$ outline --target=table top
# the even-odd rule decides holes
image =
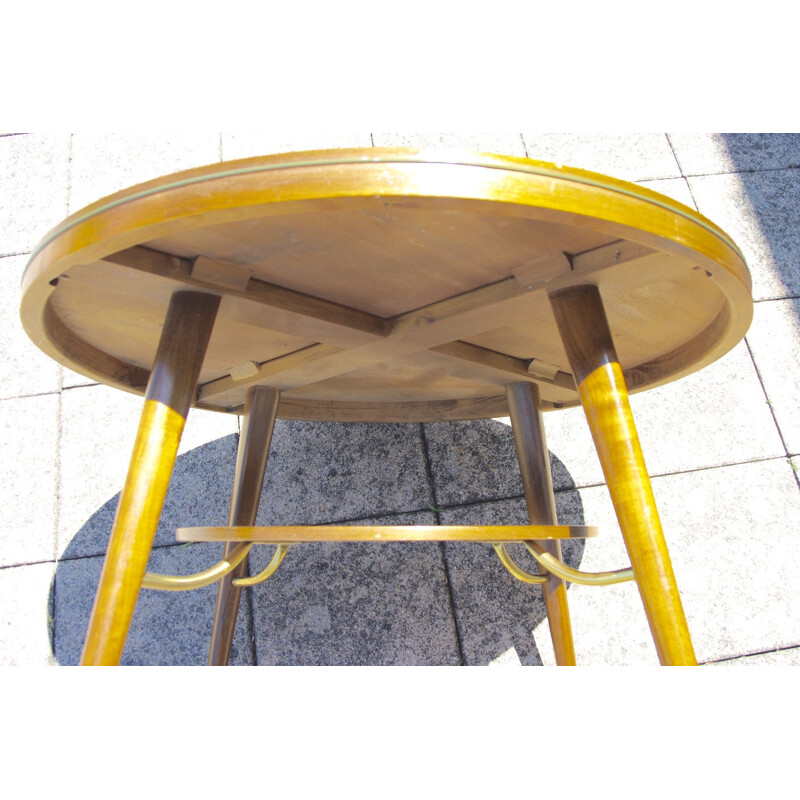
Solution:
[[[40,348],[67,367],[101,382],[141,394],[145,389],[171,294],[191,289],[223,297],[200,377],[195,406],[240,414],[249,386],[267,384],[281,389],[280,418],[340,421],[423,421],[506,416],[505,385],[522,381],[538,383],[545,411],[580,402],[548,300],[548,291],[586,283],[599,286],[629,390],[637,391],[683,377],[722,356],[744,337],[752,317],[751,281],[741,252],[721,229],[688,207],[645,188],[594,173],[513,157],[467,152],[376,148],[291,153],[215,164],[159,178],[105,198],[69,217],[45,236],[33,253],[23,278],[21,316],[27,333]]]

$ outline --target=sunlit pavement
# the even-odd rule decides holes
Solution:
[[[522,156],[594,170],[641,184],[678,200],[719,224],[742,249],[752,273],[756,315],[745,340],[713,366],[673,384],[632,397],[634,412],[699,661],[716,665],[800,665],[800,405],[800,134],[650,134],[636,135],[476,134],[406,135],[367,133],[287,140],[267,135],[201,134],[194,136],[9,135],[0,137],[0,310],[4,331],[0,387],[2,529],[0,539],[0,664],[74,664],[78,661],[112,520],[138,421],[139,398],[98,385],[50,361],[27,339],[18,317],[20,278],[34,245],[58,221],[96,199],[143,180],[207,163],[275,152],[334,147],[447,146]],[[231,661],[236,664],[550,665],[554,659],[539,589],[515,581],[484,544],[309,545],[292,549],[274,578],[244,593]],[[517,524],[527,522],[508,420],[416,425],[338,425],[278,422],[258,520],[260,524],[368,522],[391,524]],[[150,563],[152,572],[188,573],[213,564],[222,548],[215,545],[176,545],[175,527],[225,524],[238,436],[237,418],[197,410],[191,413]],[[567,563],[591,571],[622,568],[628,562],[582,413],[575,409],[545,415],[560,522],[601,526],[602,538],[565,546]],[[609,587],[570,586],[569,598],[579,664],[637,665],[658,663],[635,585],[623,584]],[[189,593],[141,592],[123,664],[203,664],[207,657],[216,586]],[[251,559],[252,573],[266,566],[273,548],[260,547]]]

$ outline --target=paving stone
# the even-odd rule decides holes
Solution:
[[[0,399],[33,395],[59,391],[61,386],[61,367],[35,346],[24,330],[20,318],[19,308],[21,299],[20,290],[21,279],[27,260],[27,256],[0,258],[0,325],[3,332],[3,339],[0,348]]]
[[[62,381],[62,388],[73,388],[79,386],[86,386],[97,385],[97,381],[91,378],[86,377],[66,367],[61,367]]]
[[[717,665],[795,663],[798,643],[797,481],[781,451],[742,344],[718,364],[671,386],[634,396],[633,401],[649,469],[666,475],[653,480],[698,656]],[[459,663],[444,574],[447,566],[466,663],[501,665],[552,663],[552,648],[538,588],[515,582],[486,546],[459,544],[365,545],[297,547],[269,583],[244,593],[258,603],[262,663]],[[259,522],[327,522],[478,501],[477,505],[440,511],[442,523],[526,521],[510,428],[501,421],[425,426],[437,490],[436,502],[429,491],[417,426],[347,426],[334,433],[321,424],[279,422]],[[56,536],[57,457],[63,462],[58,551],[71,557],[58,565],[56,631],[62,663],[76,663],[82,642],[106,542],[134,437],[141,399],[96,385],[63,392],[63,444],[58,451],[58,396],[6,400],[0,403],[5,428],[3,474],[6,528],[0,540],[0,565],[52,560]],[[718,139],[657,134],[588,137],[538,133],[525,138],[530,157],[557,160],[636,181],[691,206],[721,225],[746,252],[759,300],[798,294],[797,134],[737,134]],[[370,134],[296,137],[246,135],[96,137],[75,135],[69,209],[143,180],[200,164],[260,153],[332,146],[370,146]],[[170,547],[176,526],[224,523],[235,457],[236,418],[193,411],[179,459],[182,500],[171,494],[154,555],[168,572],[204,567],[216,559],[221,546]],[[582,412],[574,409],[544,415],[561,521],[601,525],[603,538],[565,545],[568,563],[589,570],[620,568],[628,563]],[[0,254],[25,252],[66,215],[70,136],[22,136],[0,138],[0,181],[7,189],[0,203]],[[655,664],[657,660],[635,585],[569,588],[580,664]],[[125,663],[205,663],[216,589],[210,586],[198,603],[197,593],[143,593]],[[748,340],[781,431],[792,454],[800,453],[796,422],[797,300],[759,302]],[[52,562],[0,569],[0,593],[9,624],[0,652],[18,663],[50,663],[46,621]],[[520,134],[372,134],[375,145],[442,146],[526,155]],[[23,384],[57,392],[57,366],[41,356],[47,367],[32,368]],[[11,337],[5,351],[6,392],[29,359]],[[250,660],[249,603],[244,603],[235,645],[239,664]],[[15,316],[19,292],[8,270],[1,314]],[[87,380],[64,369],[62,385],[82,387]],[[342,564],[335,578],[317,586],[307,578],[330,575],[332,563]],[[271,548],[259,548],[253,570],[265,564]],[[216,422],[202,423],[194,440],[191,425],[203,413]],[[432,514],[423,512],[398,519],[431,522]],[[714,174],[731,170],[769,170],[742,175]],[[21,271],[22,257],[2,261]]]
[[[121,661],[121,665],[205,665],[207,660],[218,588],[216,584],[196,590],[177,592],[141,589]],[[55,592],[55,655],[61,665],[74,665],[79,662],[103,563],[102,557],[62,560],[57,564]],[[188,574],[208,568],[221,558],[222,546],[215,544],[193,544],[153,549],[147,571],[165,574]],[[252,664],[251,618],[249,604],[241,602],[231,653],[230,664],[238,666]]]
[[[793,666],[800,666],[800,647],[797,647],[788,649],[745,656],[738,658],[708,662],[705,666],[764,667],[769,667],[778,666],[782,667]]]
[[[92,135],[83,133],[73,135],[70,182],[70,211],[74,212],[102,197],[141,182],[180,170],[216,162],[219,158],[219,138],[218,134],[182,135],[127,135],[105,134]],[[63,367],[63,386],[68,387],[92,385],[97,382]],[[65,204],[63,213],[53,224],[59,222],[67,213]]]
[[[780,456],[784,455],[784,449],[746,345],[742,342],[725,356],[704,369],[675,382],[631,396],[631,405],[648,471],[652,475],[710,467]],[[558,471],[553,470],[556,489],[572,485],[580,487],[605,482],[582,408],[575,408],[544,413],[544,421],[552,465],[556,457],[561,465]],[[558,474],[569,475],[569,480],[559,479]]]
[[[72,213],[101,198],[145,181],[190,168],[219,162],[220,134],[210,133],[188,134],[98,134],[78,133],[73,135],[70,174],[69,208]]]
[[[522,485],[512,432],[508,418],[435,423],[424,425],[430,464],[438,505],[447,506],[522,495]],[[550,462],[555,489],[567,488],[575,485],[571,475],[551,447]],[[550,445],[548,422],[547,417],[544,425]]]
[[[663,178],[677,178],[681,176],[679,167],[665,134],[654,133],[634,134],[522,133],[529,158],[596,172],[629,181],[642,181]]]
[[[45,135],[24,134],[12,136],[0,137],[0,186],[4,187],[0,195],[0,256],[29,253],[46,233],[66,216],[70,138],[69,134]]]
[[[351,133],[335,132],[331,133],[308,131],[298,135],[292,135],[278,131],[274,132],[252,133],[247,134],[225,133],[221,134],[222,150],[222,157],[225,161],[280,153],[339,148],[370,148],[372,144],[369,133]]]
[[[0,597],[4,598],[0,606],[0,666],[47,666],[55,663],[51,647],[50,636],[52,613],[49,603],[50,588],[54,573],[54,562],[0,569]]]
[[[476,420],[441,423],[431,423],[424,426],[431,471],[435,489],[436,503],[441,507],[504,497],[521,496],[522,486],[513,438],[510,425],[496,420]]]
[[[57,395],[40,396],[0,401],[0,431],[2,435],[3,457],[0,461],[0,500],[3,510],[0,532],[0,566],[18,565],[54,559],[57,497],[57,444],[59,417],[59,399]]]
[[[424,464],[419,426],[403,424],[317,423],[278,420],[275,426],[257,524],[322,524],[408,511],[424,510],[432,501]]]
[[[719,173],[788,168],[800,166],[800,133],[691,133],[687,134],[667,134],[684,175],[703,175]]]
[[[742,251],[753,279],[753,295],[756,300],[777,299],[800,294],[800,168],[740,174],[716,175],[688,178],[699,211],[726,231]]]
[[[526,155],[521,135],[516,133],[373,133],[372,137],[375,147],[441,148],[452,148],[458,150],[465,150],[523,157]]]
[[[800,394],[800,299],[769,301],[756,304],[753,322],[746,337],[783,439],[790,454],[795,455],[800,454],[800,409],[796,400]]]
[[[691,209],[696,210],[696,206],[687,181],[685,178],[674,178],[672,179],[650,180],[636,181],[637,184],[671,198],[687,206]]]
[[[649,472],[654,475],[783,456],[785,452],[747,347],[743,341],[725,356],[707,367],[682,379],[658,388],[632,395],[631,404]]]
[[[541,665],[542,661],[531,631],[543,620],[546,627],[546,614],[540,586],[523,583],[509,574],[488,543],[446,543],[445,549],[453,596],[453,603],[465,660],[468,665],[504,664]],[[440,515],[442,524],[455,525],[527,524],[528,518],[523,499],[515,499],[476,504],[445,510]],[[580,497],[577,491],[556,492],[557,515],[561,524],[585,524]],[[561,543],[564,561],[575,569],[580,567],[585,541],[577,539]],[[508,545],[509,552],[518,564],[529,572],[537,573],[536,563],[520,544]]]
[[[653,475],[780,456],[785,453],[748,350],[743,343],[717,362],[677,382],[632,396],[631,403],[648,469]],[[491,420],[425,424],[425,431],[438,504],[443,506],[522,495],[522,490],[509,418]],[[545,412],[544,423],[555,490],[605,482],[582,408]]]
[[[139,397],[103,386],[74,388],[62,394],[61,488],[62,511],[59,518],[58,551],[60,556],[71,558],[105,553],[121,489],[124,482],[139,420],[142,401]],[[194,409],[189,415],[155,541],[156,546],[174,544],[176,527],[226,524],[236,458],[238,422],[237,417]]]
[[[604,476],[587,423],[584,411],[580,406],[575,408],[554,410],[543,414],[546,439],[550,452],[551,468],[555,490],[600,484],[604,482]],[[510,421],[506,418],[505,422],[510,425]]]
[[[767,461],[654,478],[653,486],[687,620],[699,662],[731,657],[800,644],[800,617],[795,599],[800,593],[800,544],[795,533],[800,522],[800,495],[791,469],[783,458]],[[579,664],[657,664],[657,658],[636,586],[630,583],[602,587],[574,585],[568,590]],[[602,527],[602,537],[587,541],[580,568],[590,572],[617,569],[630,564],[605,487],[580,490],[586,522]],[[544,663],[552,663],[552,652],[546,627],[540,622],[534,635]]]
[[[440,544],[428,542],[412,543],[342,543],[297,545],[290,550],[278,571],[265,583],[246,591],[252,592],[258,665],[457,665],[460,660],[447,591],[447,582]],[[432,512],[360,521],[356,524],[422,525],[435,523]],[[272,547],[257,547],[251,561],[252,573],[264,568],[273,554]]]

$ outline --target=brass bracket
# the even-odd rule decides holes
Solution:
[[[234,548],[228,556],[211,567],[203,571],[187,575],[168,575],[153,573],[145,573],[141,587],[165,591],[187,591],[205,587],[221,579],[236,568],[246,558],[254,543],[243,543]],[[267,568],[256,576],[248,578],[234,579],[233,584],[237,586],[252,586],[263,582],[273,574],[280,565],[290,546],[282,544],[277,547],[275,555]]]
[[[265,581],[274,574],[282,562],[289,548],[289,544],[278,544],[273,558],[265,569],[257,575],[247,578],[233,579],[233,586],[253,586],[261,583]]]
[[[544,569],[562,579],[574,583],[586,585],[607,585],[634,580],[633,570],[629,568],[606,572],[591,573],[573,569],[541,548],[535,541],[524,541],[525,546],[531,554]],[[506,569],[516,578],[526,583],[543,584],[549,579],[547,575],[535,575],[524,570],[513,561],[504,544],[492,544],[495,551]]]
[[[524,541],[525,546],[531,554],[543,568],[563,579],[571,582],[586,585],[607,585],[634,580],[634,574],[631,568],[605,572],[592,573],[576,570],[567,566],[561,561],[546,551],[534,541]]]

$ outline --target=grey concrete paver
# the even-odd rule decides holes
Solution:
[[[682,178],[663,179],[657,180],[644,180],[636,181],[636,184],[669,197],[691,208],[696,210],[696,205],[692,196],[687,180]]]
[[[697,209],[728,232],[744,251],[753,275],[757,304],[747,346],[741,344],[717,364],[674,384],[634,396],[632,402],[699,659],[723,666],[797,664],[800,647],[800,557],[794,533],[800,522],[798,483],[778,432],[792,455],[800,454],[798,347],[800,134],[311,134],[29,135],[0,138],[0,310],[7,334],[0,385],[3,457],[0,475],[5,511],[0,551],[0,585],[6,624],[0,642],[0,662],[8,664],[76,663],[138,420],[141,399],[97,385],[52,363],[28,344],[16,320],[20,270],[30,249],[68,212],[136,182],[207,163],[280,151],[356,146],[455,147],[555,161],[635,181]],[[295,548],[270,582],[245,592],[234,648],[234,663],[257,663],[444,664],[464,663],[503,665],[553,663],[552,651],[538,588],[521,584],[507,574],[487,545],[335,545]],[[441,425],[414,425],[342,426],[278,421],[259,519],[261,524],[370,520],[432,524],[435,503],[442,524],[525,522],[512,435],[505,419]],[[224,524],[235,460],[237,420],[223,415],[192,412],[150,568],[175,573],[206,567],[219,556],[219,545],[173,546],[175,526]],[[582,411],[575,408],[545,415],[560,521],[602,526],[602,539],[565,544],[567,563],[591,571],[624,567],[627,558]],[[631,585],[569,588],[579,664],[656,664],[656,657],[636,587]],[[124,658],[126,664],[205,663],[216,587],[180,594],[143,591]],[[265,564],[271,549],[263,546],[253,557],[252,571]],[[48,614],[54,617],[56,654],[49,653]],[[55,593],[50,589],[57,552]]]
[[[29,134],[0,137],[0,256],[28,253],[44,235],[67,214],[68,174],[70,146],[70,135],[65,133],[48,135]]]
[[[686,615],[699,661],[732,657],[800,644],[800,616],[796,602],[800,592],[800,542],[795,533],[800,523],[800,494],[791,469],[784,458],[659,477],[652,482]],[[572,585],[569,594],[578,659],[581,664],[657,664],[657,658],[636,587],[630,583],[604,587]],[[605,486],[580,490],[586,522],[602,527],[602,537],[587,541],[580,568],[590,572],[617,569],[630,564]],[[536,643],[546,662],[551,658],[544,621],[536,630]]]
[[[268,581],[252,589],[258,664],[263,665],[458,665],[460,658],[447,592],[447,583],[440,544],[431,542],[306,544],[292,547],[280,568]],[[422,525],[435,523],[431,512],[363,520],[354,524]],[[251,572],[265,568],[273,553],[272,547],[257,547],[252,559]]]
[[[698,372],[661,387],[632,395],[631,404],[648,470],[652,474],[663,474],[756,460],[784,455],[784,450],[756,371],[746,345],[741,343],[724,357]],[[603,480],[581,410],[573,409],[569,425],[558,411],[545,416],[550,447],[570,466],[578,486]]]
[[[330,134],[318,131],[309,131],[300,136],[288,136],[282,132],[240,133],[221,133],[222,160],[226,161],[280,153],[339,148],[363,148],[371,146],[370,133],[346,133],[342,132]]]
[[[4,455],[0,462],[0,501],[3,511],[0,527],[0,566],[7,566],[54,560],[55,536],[58,498],[57,449],[59,422],[59,396],[54,394],[0,401],[0,433]]]
[[[106,548],[121,489],[126,476],[143,402],[139,397],[103,386],[74,388],[64,392],[62,398],[62,435],[60,451],[62,511],[59,518],[58,554],[69,558],[103,554]],[[237,418],[230,415],[195,410],[190,413],[180,445],[173,475],[155,541],[156,547],[174,544],[176,527],[226,524],[237,449]]]
[[[383,132],[371,134],[375,147],[441,148],[452,148],[460,150],[503,154],[524,157],[525,150],[521,135],[517,133],[412,133],[408,134]]]
[[[52,610],[48,601],[55,564],[52,562],[0,569],[0,659],[0,666],[50,666],[56,663],[52,653],[50,634],[52,623]]]
[[[784,455],[784,450],[756,371],[746,345],[741,343],[724,357],[700,371],[667,385],[633,395],[631,405],[650,474],[662,474],[757,460]]]
[[[522,495],[522,486],[510,420],[506,418],[426,424],[425,429],[432,476],[438,505],[446,507]],[[582,410],[578,408],[544,414],[544,425],[550,453],[550,466],[555,490],[603,482],[602,472]],[[568,424],[556,425],[567,417]]]
[[[56,392],[61,388],[61,366],[37,348],[25,332],[20,319],[19,308],[19,290],[21,279],[27,260],[27,256],[0,258],[0,329],[4,332],[0,350],[0,399]]]
[[[524,133],[523,136],[529,158],[592,171],[630,181],[642,181],[664,178],[681,178],[680,169],[664,133],[622,134]]]
[[[498,420],[476,420],[447,423],[431,423],[424,426],[431,471],[438,506],[449,506],[520,495],[522,489],[511,427]],[[551,468],[556,489],[569,484],[569,479],[551,457]]]
[[[690,177],[688,181],[700,213],[712,220],[730,235],[744,254],[753,282],[754,300],[776,299],[800,295],[800,168],[759,172]]]
[[[97,381],[91,378],[82,375],[66,367],[62,367],[62,377],[61,382],[62,388],[71,388],[79,386],[85,386],[96,385]]]
[[[719,661],[709,662],[705,666],[724,667],[773,667],[777,666],[781,667],[800,666],[800,647],[784,649]]]
[[[151,665],[203,665],[207,663],[209,645],[217,593],[216,584],[200,589],[178,592],[141,589],[121,661],[124,666]],[[59,560],[57,567],[55,583],[55,657],[60,665],[78,664],[103,563],[101,556]],[[188,574],[206,569],[218,561],[223,547],[212,543],[158,548],[152,551],[147,571],[165,574]],[[252,646],[249,604],[241,603],[230,661],[232,665],[252,665]]]
[[[704,370],[662,387],[632,396],[631,403],[649,473],[662,474],[782,456],[785,452],[747,347],[742,343],[727,355]],[[437,500],[443,506],[519,495],[522,491],[509,419],[430,424],[425,427]],[[577,408],[544,413],[544,421],[554,485],[558,489],[602,483],[604,479],[583,411]]]
[[[794,455],[800,454],[800,408],[797,401],[800,396],[800,299],[761,302],[756,304],[753,322],[746,338],[749,345],[769,402],[789,454]]]
[[[321,524],[399,512],[425,510],[432,499],[426,474],[419,426],[411,424],[350,424],[316,423],[278,420],[275,426],[258,516],[258,524]]]
[[[458,625],[465,661],[469,665],[504,664],[539,665],[543,662],[531,632],[546,616],[541,590],[538,586],[522,583],[508,573],[488,543],[446,543],[445,548],[452,589],[455,618]],[[528,519],[524,501],[519,498],[462,506],[446,510],[440,513],[442,524],[465,525],[526,524]],[[566,524],[583,524],[582,504],[577,491],[556,492],[557,513],[560,521]],[[579,568],[585,543],[582,539],[562,543],[564,561],[574,568]],[[535,563],[519,544],[508,545],[509,552],[519,565],[533,573],[538,572]]]
[[[668,137],[683,174],[687,176],[787,168],[800,166],[800,133],[670,133]]]
[[[219,134],[211,133],[185,134],[137,134],[133,135],[77,133],[72,136],[69,207],[71,214],[99,199],[136,184],[182,170],[219,162]]]

